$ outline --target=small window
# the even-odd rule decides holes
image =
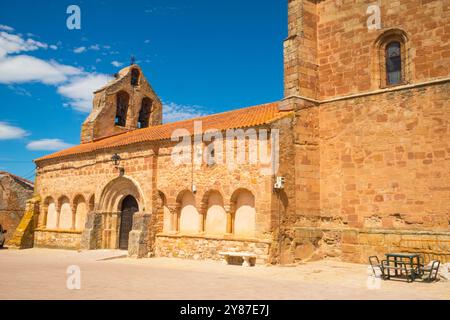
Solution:
[[[129,101],[129,96],[127,92],[122,91],[117,94],[116,103],[116,108],[115,125],[120,126],[125,126],[126,124],[126,119]]]
[[[133,86],[137,86],[139,82],[139,79],[140,73],[138,69],[132,69],[131,74],[131,85]]]
[[[385,31],[379,35],[374,43],[374,50],[376,50],[377,54],[372,56],[374,73],[371,73],[371,79],[374,83],[379,82],[379,88],[385,88],[391,86],[403,85],[409,83],[413,77],[412,71],[415,71],[410,68],[411,63],[409,53],[412,49],[407,32],[397,28],[393,28]]]
[[[210,142],[212,143],[209,143],[206,149],[206,155],[205,153],[207,167],[208,166],[212,166],[216,164],[216,155],[214,142]]]
[[[149,126],[150,118],[152,103],[151,99],[150,99],[146,97],[142,99],[141,108],[139,114],[138,124],[138,128],[145,128]]]
[[[393,85],[398,84],[402,82],[402,63],[401,44],[396,41],[389,43],[386,47],[386,79],[387,85]]]

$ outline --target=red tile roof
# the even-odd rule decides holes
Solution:
[[[34,161],[40,161],[48,159],[53,159],[71,155],[82,154],[105,149],[124,146],[142,142],[170,139],[174,130],[179,129],[186,129],[192,134],[194,131],[194,121],[201,121],[202,125],[202,132],[211,129],[221,130],[242,128],[256,126],[270,123],[290,113],[278,109],[279,103],[275,102],[226,112],[222,113],[170,123],[131,131],[104,138],[91,142],[78,145],[37,159]]]

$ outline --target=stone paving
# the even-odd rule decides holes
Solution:
[[[344,263],[330,260],[314,262],[296,266],[258,266],[250,268],[226,265],[213,261],[199,261],[170,258],[132,259],[126,257],[126,252],[116,250],[76,251],[43,249],[13,250],[0,250],[0,299],[192,299],[196,300],[221,299],[364,299],[450,299],[450,282],[426,283],[410,283],[394,281],[382,281],[380,289],[368,289],[367,284],[368,274],[366,265]],[[78,265],[81,271],[81,290],[68,290],[66,284],[68,276],[66,272],[69,265]]]

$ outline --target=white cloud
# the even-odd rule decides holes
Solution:
[[[123,65],[123,63],[116,61],[112,61],[111,64],[116,67],[119,67]]]
[[[86,47],[82,46],[83,47],[78,47],[73,49],[73,52],[78,54],[81,53],[85,52],[87,50]]]
[[[87,46],[83,46],[74,48],[73,51],[73,52],[78,54],[81,53],[87,52],[89,50],[95,51],[99,51],[101,50],[101,46],[98,44],[92,44],[94,45]]]
[[[0,24],[0,30],[3,30],[9,32],[13,32],[14,30],[15,29],[11,27],[6,25]]]
[[[47,45],[31,39],[25,40],[20,36],[11,34],[4,32],[0,32],[0,83],[8,84],[12,90],[19,94],[25,94],[11,85],[13,84],[35,82],[58,86],[57,90],[59,94],[68,99],[67,105],[81,112],[90,112],[92,102],[93,92],[107,83],[109,79],[107,75],[86,72],[79,68],[68,65],[64,65],[52,60],[48,61],[28,55],[9,55],[23,51],[30,51],[48,47]],[[86,50],[86,46],[75,49],[79,52]],[[99,45],[93,45],[91,50],[96,50]],[[56,51],[56,44],[49,47]]]
[[[13,55],[22,52],[27,52],[42,49],[46,49],[50,47],[45,43],[30,39],[25,39],[20,35],[13,34],[2,31],[0,33],[0,83],[11,84],[9,83],[40,82],[47,84],[54,84],[66,81],[68,76],[79,74],[82,71],[74,67],[60,64],[54,61],[47,61],[28,55]],[[53,49],[57,46],[50,46]]]
[[[19,53],[25,51],[33,51],[42,48],[47,49],[48,45],[44,43],[31,39],[25,39],[17,35],[12,34],[2,31],[0,33],[0,57],[3,57],[9,54],[14,53]]]
[[[63,85],[58,88],[58,93],[67,98],[70,99],[69,105],[75,109],[82,112],[90,112],[92,106],[93,92],[106,84],[110,80],[109,76],[102,74],[85,74],[87,75],[79,76],[75,77],[69,81],[69,83]]]
[[[19,139],[24,137],[28,135],[26,131],[21,128],[17,127],[11,125],[6,122],[0,121],[0,140],[4,140]]]
[[[30,95],[30,93],[13,86],[13,84],[36,82],[57,86],[58,93],[68,100],[64,105],[70,106],[76,110],[83,112],[90,112],[92,103],[93,92],[106,84],[110,78],[107,75],[87,72],[79,68],[68,65],[64,65],[52,60],[45,60],[26,54],[14,55],[23,51],[33,51],[41,48],[45,49],[49,48],[53,50],[59,49],[56,45],[47,46],[47,44],[31,39],[26,40],[20,35],[11,34],[6,32],[0,32],[0,84],[8,84],[11,90],[14,90],[18,94],[25,94]],[[86,47],[74,48],[74,52],[80,53],[86,51]],[[95,44],[89,47],[90,50],[99,50],[100,46]]]
[[[32,95],[29,91],[21,87],[12,85],[8,85],[8,88],[18,95],[31,97]]]
[[[45,84],[55,84],[63,82],[67,80],[69,76],[80,74],[81,70],[72,66],[62,65],[54,61],[47,61],[27,55],[21,55],[17,56],[9,56],[5,58],[0,58],[0,83],[6,83],[8,84],[13,83],[36,82],[41,82]]]
[[[163,102],[163,122],[165,123],[183,120],[202,116],[207,115],[205,108],[197,105],[183,105],[172,102]]]
[[[65,142],[60,139],[43,139],[39,140],[31,141],[31,142],[27,144],[26,148],[29,150],[38,151],[57,151],[59,150],[68,148],[73,146],[74,145]]]

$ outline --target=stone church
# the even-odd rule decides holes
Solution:
[[[257,256],[256,263],[290,263],[295,261],[331,257],[354,262],[366,262],[369,255],[382,255],[388,251],[421,252],[429,259],[450,260],[450,0],[416,0],[378,1],[379,7],[367,9],[377,1],[359,0],[288,0],[288,34],[284,44],[284,98],[280,101],[179,122],[162,124],[162,103],[137,64],[121,70],[115,79],[95,92],[92,111],[81,127],[81,144],[35,160],[37,168],[33,204],[28,214],[34,217],[34,246],[80,249],[125,248],[132,257],[166,256],[199,259],[220,259],[220,251],[246,251]],[[178,164],[173,161],[173,152],[179,142],[172,139],[174,131],[181,130],[193,141],[211,130],[221,133],[238,129],[279,133],[278,146],[270,139],[271,151],[278,147],[279,161],[276,172],[262,174],[262,161],[247,162],[230,169],[225,162],[194,163],[196,150],[187,156],[189,161]],[[202,148],[214,144],[210,156],[214,159],[225,152],[218,141],[203,139]],[[244,145],[246,152],[252,142],[261,143],[258,135],[249,135],[232,146],[233,150]],[[196,132],[196,123],[201,123],[201,130]]]

